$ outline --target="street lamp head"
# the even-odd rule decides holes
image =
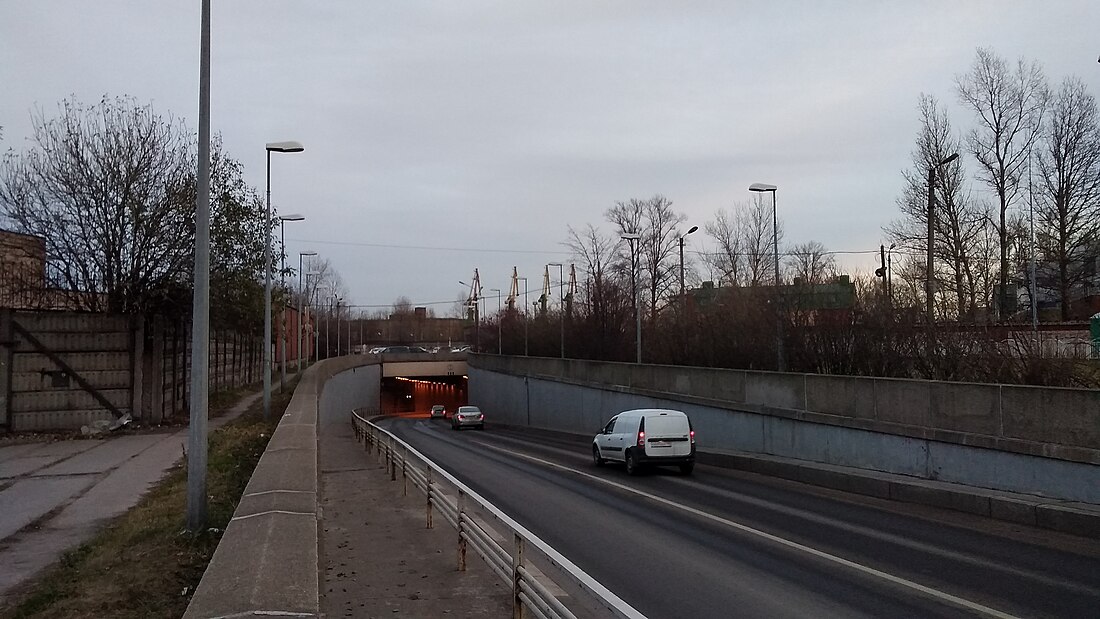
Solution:
[[[896,243],[892,243],[889,247],[890,250],[892,250],[896,248]]]
[[[956,152],[947,157],[940,162],[939,165],[945,165],[959,158],[959,154]]]
[[[749,187],[749,191],[756,192],[773,192],[777,191],[777,186],[769,184],[761,183],[754,183]]]
[[[692,226],[685,234],[684,236],[690,235],[698,230],[698,226]]]
[[[304,252],[299,252],[300,256],[314,256],[318,254],[318,252],[314,251],[302,251]]]
[[[283,221],[301,221],[305,219],[304,215],[293,213],[295,214],[280,215],[279,219]]]
[[[304,147],[301,143],[294,141],[283,141],[279,142],[266,143],[266,150],[270,152],[291,153],[295,153],[304,151]]]
[[[636,240],[640,239],[640,233],[624,233],[620,235],[620,239],[629,240]]]

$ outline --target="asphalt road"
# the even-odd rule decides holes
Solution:
[[[1100,542],[931,508],[841,493],[752,474],[699,465],[691,478],[660,469],[632,478],[619,466],[594,467],[586,445],[497,430],[455,432],[442,420],[392,418],[381,423],[473,488],[651,619],[686,617],[1100,617]]]

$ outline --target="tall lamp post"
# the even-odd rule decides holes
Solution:
[[[564,302],[564,280],[563,263],[548,263],[547,267],[558,267],[559,271],[559,295],[560,325],[560,357],[564,359],[565,355],[564,328],[565,309]]]
[[[502,334],[501,303],[501,290],[499,289],[490,288],[490,292],[496,292],[498,301],[498,313],[497,317],[498,327],[498,355],[502,355]]]
[[[699,226],[692,226],[687,233],[679,237],[680,279],[680,294],[682,301],[685,297],[685,277],[684,254],[685,237],[697,231]]]
[[[294,153],[301,152],[305,149],[300,143],[292,141],[266,143],[266,217],[264,229],[265,241],[265,296],[264,323],[264,377],[263,400],[263,417],[265,421],[270,419],[272,356],[271,352],[272,338],[272,281],[271,274],[272,264],[271,245],[269,229],[272,218],[271,193],[271,153]]]
[[[936,169],[959,158],[959,153],[954,153],[928,168],[928,197],[927,230],[926,281],[926,319],[930,330],[934,323],[934,266],[935,210],[936,200],[935,196],[936,178]],[[1002,298],[1001,308],[1005,307]]]
[[[286,376],[286,345],[287,341],[286,332],[287,325],[286,314],[287,306],[285,276],[286,267],[285,262],[286,255],[285,246],[285,222],[290,221],[301,221],[305,219],[303,215],[297,214],[279,215],[280,223],[281,264],[280,273],[281,281],[280,285],[283,297],[281,305],[280,346],[280,364],[281,368],[280,385],[280,392],[284,392]]]
[[[296,350],[297,364],[297,372],[301,373],[302,367],[303,324],[302,323],[304,303],[303,290],[302,286],[303,282],[303,257],[317,255],[316,251],[306,251],[304,252],[299,252],[299,265],[298,274],[299,278],[298,287],[298,308],[297,329],[297,346]]]
[[[636,233],[625,233],[620,235],[620,239],[627,240],[630,248],[631,258],[632,302],[634,309],[636,328],[636,363],[641,364],[642,360],[641,333],[641,313],[638,301],[638,291],[636,273],[635,241],[640,240],[640,234]]]
[[[340,324],[340,305],[342,301],[342,297],[336,297],[335,304],[336,337],[336,341],[337,345],[336,350],[336,356],[340,357],[340,339],[341,335]]]
[[[524,286],[524,298],[523,302],[524,308],[524,355],[529,357],[528,340],[528,282],[527,277],[521,277],[516,279],[523,280]]]
[[[188,438],[186,519],[187,529],[194,533],[204,529],[207,516],[206,476],[207,472],[207,437],[209,370],[209,282],[210,262],[209,239],[210,185],[210,0],[203,0],[201,4],[200,29],[200,45],[198,167],[195,226],[195,244],[192,337],[190,420]]]
[[[784,340],[783,335],[783,318],[780,308],[780,276],[778,252],[778,242],[776,196],[777,186],[763,183],[754,183],[749,187],[749,191],[761,193],[770,192],[772,196],[773,208],[773,241],[774,263],[775,306],[777,325],[777,371],[785,372]]]

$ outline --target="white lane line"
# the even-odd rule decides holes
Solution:
[[[622,484],[536,457],[487,444],[479,442],[485,447],[581,476],[692,514],[816,557],[838,564],[863,573],[919,592],[945,602],[971,610],[997,619],[1020,619],[1015,616],[953,595],[813,548],[709,513],[698,509],[676,503],[672,501]]]

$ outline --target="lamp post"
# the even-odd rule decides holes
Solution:
[[[498,314],[497,318],[498,326],[498,355],[502,355],[502,334],[501,303],[501,290],[499,289],[490,288],[490,292],[496,292],[498,301]]]
[[[773,241],[774,263],[775,306],[777,325],[777,369],[780,373],[785,371],[783,327],[783,319],[780,309],[780,277],[778,253],[778,242],[776,196],[777,186],[763,183],[754,183],[749,187],[749,191],[761,193],[770,192],[772,196],[773,208]]]
[[[304,220],[304,216],[298,214],[280,215],[280,238],[281,248],[280,257],[281,263],[280,274],[281,280],[280,285],[282,293],[280,335],[280,364],[281,368],[280,383],[280,392],[283,392],[285,388],[286,372],[286,311],[287,303],[285,298],[286,296],[285,273],[286,268],[285,261],[286,254],[285,249],[285,223],[288,221],[299,221]]]
[[[635,315],[636,329],[636,363],[641,364],[642,360],[641,333],[641,313],[638,302],[638,296],[636,272],[636,266],[635,247],[634,242],[640,239],[640,234],[636,233],[625,233],[620,235],[620,239],[627,240],[630,248],[631,258],[632,303]]]
[[[529,357],[528,346],[528,281],[527,277],[521,277],[516,279],[523,280],[524,286],[524,298],[523,302],[524,308],[524,355]]]
[[[269,228],[272,218],[271,193],[271,152],[290,153],[302,152],[304,148],[300,143],[292,141],[266,143],[266,218],[264,227],[265,243],[265,285],[264,334],[264,377],[263,400],[263,417],[266,422],[270,417],[272,356],[271,352],[272,338],[272,307],[271,292],[272,282],[271,278],[272,260]]]
[[[934,323],[934,271],[935,205],[936,169],[959,158],[958,153],[954,153],[928,168],[927,248],[926,265],[926,318],[930,331]],[[1002,309],[1004,304],[1002,299]]]
[[[565,311],[563,290],[564,282],[563,263],[556,263],[548,263],[547,267],[558,267],[559,271],[559,295],[560,323],[560,357],[564,359],[565,355],[564,328],[564,323]]]
[[[196,197],[194,281],[192,332],[191,391],[188,438],[186,519],[187,529],[194,533],[203,530],[207,516],[206,476],[207,472],[207,432],[209,376],[209,280],[210,262],[209,239],[210,187],[210,0],[203,0],[201,4],[200,29],[199,126],[197,193]]]
[[[893,251],[896,247],[896,243],[892,243],[887,254],[887,281],[888,279],[887,291],[889,306],[893,308],[893,295],[892,272],[892,255]]]
[[[297,346],[296,350],[297,364],[297,372],[300,373],[302,369],[303,324],[302,324],[304,300],[302,287],[303,279],[303,256],[316,256],[318,253],[314,251],[307,251],[303,252],[299,252],[299,266],[298,273],[299,277],[298,288],[298,307],[297,328]]]
[[[682,301],[685,296],[685,278],[684,255],[684,251],[685,237],[697,231],[699,226],[692,226],[687,233],[679,237],[680,278],[680,294]]]
[[[336,339],[337,346],[336,349],[336,356],[340,357],[340,304],[342,301],[342,297],[336,297],[335,302]]]

